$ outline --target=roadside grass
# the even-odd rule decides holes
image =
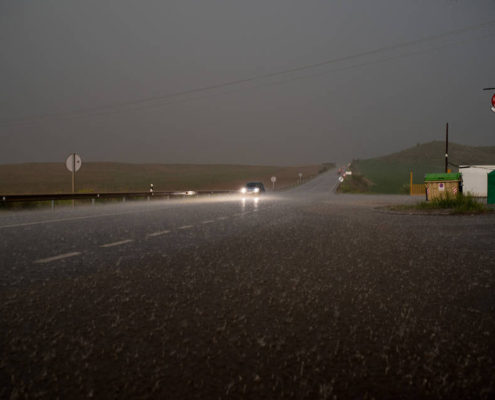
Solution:
[[[404,162],[397,160],[388,160],[371,159],[367,160],[357,160],[352,163],[353,175],[355,170],[359,175],[363,175],[373,184],[369,186],[368,192],[379,194],[408,194],[409,182],[411,169],[413,172],[413,183],[423,183],[424,174],[433,171],[439,170],[443,167],[435,163],[423,162],[418,163]]]
[[[455,196],[448,195],[444,197],[418,203],[416,206],[419,210],[442,209],[451,209],[454,214],[475,213],[485,212],[489,209],[485,205],[476,200],[473,196],[469,195],[464,195],[460,193]]]
[[[444,197],[435,199],[428,201],[424,201],[411,205],[395,205],[388,208],[394,211],[424,211],[426,212],[445,211],[449,214],[475,214],[491,212],[493,211],[485,205],[469,194],[465,195],[461,193],[454,196],[448,194]]]

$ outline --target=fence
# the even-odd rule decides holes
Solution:
[[[413,173],[414,172],[410,171],[410,178],[409,191],[411,196],[418,195],[425,195],[426,191],[425,186],[424,184],[414,184],[413,181]]]
[[[423,184],[414,184],[410,185],[410,194],[411,196],[418,195],[425,195],[425,185]]]

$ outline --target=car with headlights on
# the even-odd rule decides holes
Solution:
[[[264,192],[265,192],[265,188],[262,182],[248,182],[245,186],[240,189],[240,193],[242,194],[249,195],[258,195]]]

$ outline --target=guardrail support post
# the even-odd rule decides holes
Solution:
[[[95,199],[93,198],[92,197],[91,202],[92,206],[96,205],[95,204]]]
[[[54,210],[55,201],[53,200],[51,200],[51,209]]]

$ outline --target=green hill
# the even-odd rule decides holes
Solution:
[[[298,172],[303,173],[303,178],[310,178],[326,167],[321,165],[281,167],[273,166],[219,165],[157,164],[134,164],[103,162],[85,162],[76,176],[76,192],[116,192],[147,191],[152,182],[156,191],[185,190],[234,190],[249,181],[262,181],[267,188],[271,188],[270,176],[277,176],[277,188],[293,185],[298,181]],[[29,164],[20,164],[0,165],[0,194],[53,193],[71,193],[71,174],[66,168],[64,163],[31,163]]]
[[[363,160],[354,160],[352,164],[352,171],[362,175],[371,181],[368,191],[374,193],[402,193],[406,191],[409,183],[409,172],[413,170],[414,183],[422,183],[425,173],[444,171],[445,142],[435,141],[429,143],[421,144],[399,152],[380,157]],[[495,164],[495,146],[477,147],[462,145],[454,143],[449,143],[449,160],[451,171],[457,171],[456,166],[467,164]]]

